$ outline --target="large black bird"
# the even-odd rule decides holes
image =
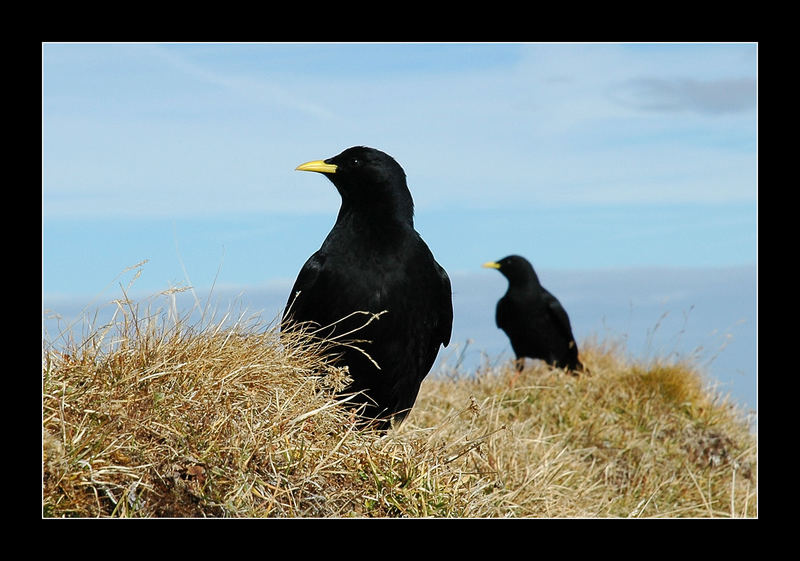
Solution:
[[[496,309],[496,325],[507,334],[517,359],[516,364],[518,370],[522,370],[525,357],[543,360],[553,366],[570,370],[576,372],[585,370],[578,357],[578,350],[567,313],[558,300],[542,286],[532,265],[527,259],[518,255],[510,255],[496,262],[484,263],[484,267],[498,269],[509,281],[507,292],[498,302]]]
[[[330,351],[341,355],[336,364],[346,365],[353,380],[345,393],[364,392],[351,402],[365,406],[364,416],[375,421],[369,424],[384,429],[404,419],[415,402],[421,383],[433,365],[440,345],[448,346],[451,334],[453,313],[450,280],[414,227],[412,197],[407,186],[405,171],[391,156],[370,147],[352,147],[331,158],[302,164],[295,169],[322,173],[334,184],[342,200],[336,222],[318,251],[309,258],[300,271],[288,300],[283,317],[283,329],[289,329],[301,322],[310,322],[319,328],[318,336],[329,338],[343,337],[362,341],[350,346],[337,346]],[[358,312],[380,314],[378,318],[363,315]]]

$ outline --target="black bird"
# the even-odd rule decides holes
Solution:
[[[415,402],[421,383],[432,367],[441,345],[448,346],[451,335],[453,313],[450,280],[414,227],[412,197],[407,186],[404,169],[390,156],[371,147],[352,147],[331,158],[302,164],[295,169],[322,173],[333,183],[341,197],[341,205],[335,224],[318,251],[309,258],[300,271],[285,308],[282,329],[289,329],[301,322],[311,322],[320,328],[319,336],[329,338],[342,337],[364,341],[351,346],[337,346],[331,353],[341,354],[336,364],[346,365],[353,380],[345,393],[364,392],[351,402],[365,406],[364,415],[374,427],[384,429],[404,419]],[[380,314],[377,319],[353,313]]]
[[[518,255],[510,255],[497,262],[484,263],[484,267],[498,269],[509,281],[507,292],[498,302],[496,309],[496,325],[508,335],[516,357],[517,370],[522,371],[525,357],[543,360],[553,366],[570,370],[576,372],[585,369],[578,358],[578,350],[567,313],[558,300],[541,285],[532,265],[527,259]]]

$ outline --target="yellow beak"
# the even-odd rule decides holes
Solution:
[[[482,267],[489,268],[500,269],[500,265],[498,263],[494,262],[487,262],[482,265]]]
[[[317,160],[301,164],[295,169],[302,171],[310,171],[322,173],[335,173],[337,169],[336,165],[326,163],[322,160]]]

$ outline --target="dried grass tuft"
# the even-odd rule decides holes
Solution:
[[[428,378],[406,423],[385,433],[357,429],[353,412],[339,404],[348,373],[332,364],[323,351],[338,342],[320,341],[309,330],[280,334],[277,326],[244,319],[197,322],[121,300],[112,323],[89,331],[81,341],[55,347],[46,340],[43,355],[43,515],[49,517],[682,517],[757,517],[756,442],[738,411],[706,389],[696,369],[684,363],[627,364],[614,346],[582,345],[582,356],[592,374],[577,378],[537,363],[516,377],[511,364],[484,368],[462,376]]]

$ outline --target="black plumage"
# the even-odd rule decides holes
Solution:
[[[496,262],[484,263],[484,267],[497,269],[508,279],[509,285],[506,293],[498,302],[496,309],[496,325],[507,334],[517,359],[517,369],[522,370],[525,357],[543,360],[553,366],[577,372],[585,369],[578,357],[578,348],[573,335],[568,314],[555,296],[542,286],[532,265],[527,259],[518,255],[510,255]]]
[[[353,380],[345,393],[364,392],[350,403],[365,405],[364,416],[381,429],[404,419],[415,402],[421,383],[432,367],[441,345],[448,346],[451,334],[453,313],[450,280],[414,227],[414,209],[404,170],[392,157],[378,150],[366,147],[352,147],[331,158],[299,165],[297,170],[321,172],[334,184],[341,197],[341,205],[335,224],[318,251],[309,258],[299,273],[284,311],[283,329],[290,329],[299,322],[311,322],[320,328],[319,336],[329,338],[343,337],[360,340],[356,347],[337,346],[330,351],[341,355],[336,364],[346,365]],[[367,312],[381,315],[375,318],[353,312]]]

